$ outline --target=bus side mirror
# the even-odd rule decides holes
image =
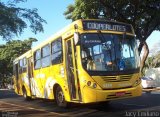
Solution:
[[[75,45],[79,45],[80,43],[80,39],[79,34],[80,33],[76,32],[74,34],[74,41]]]

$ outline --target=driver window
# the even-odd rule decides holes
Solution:
[[[87,48],[83,47],[82,52],[82,62],[84,67],[88,69],[86,70],[95,70],[96,69],[95,66],[94,59],[92,55],[92,48]]]

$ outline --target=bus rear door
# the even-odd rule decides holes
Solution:
[[[20,93],[20,89],[19,78],[19,66],[18,68],[19,65],[17,61],[15,64],[14,62],[14,68],[13,66],[14,70],[14,74],[15,78],[14,80],[15,86],[16,90],[15,88],[16,93],[20,94],[18,93]]]
[[[36,94],[35,89],[35,85],[34,81],[33,77],[34,79],[33,74],[33,58],[31,57],[28,58],[28,63],[27,72],[29,80],[29,85],[31,96],[35,96]]]

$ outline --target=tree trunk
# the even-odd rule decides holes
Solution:
[[[143,53],[140,66],[140,70],[142,73],[145,63],[145,62],[147,58],[149,53],[149,49],[147,44],[144,40],[144,42],[142,42],[143,46],[143,51],[142,55]]]

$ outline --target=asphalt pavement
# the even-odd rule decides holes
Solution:
[[[30,117],[28,116],[37,117],[51,116],[56,117],[65,117],[63,116],[70,117],[120,117],[151,117],[160,117],[160,91],[154,91],[150,93],[146,93],[144,92],[141,97],[119,100],[112,101],[108,104],[101,103],[99,104],[72,104],[70,108],[61,108],[57,106],[53,100],[47,100],[37,99],[30,101],[25,101],[23,97],[16,94],[15,94],[13,90],[5,90],[0,89],[0,116],[5,117]]]

